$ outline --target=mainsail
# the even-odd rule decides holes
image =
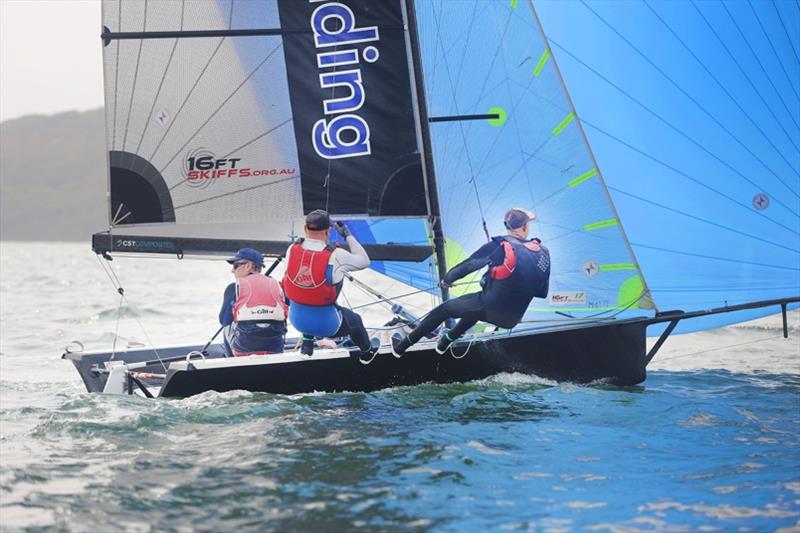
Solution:
[[[418,137],[419,125],[413,99],[409,52],[401,2],[351,2],[347,4],[275,0],[243,2],[233,0],[125,2],[105,0],[103,8],[107,125],[109,152],[109,217],[112,228],[148,225],[162,235],[166,225],[176,225],[175,235],[242,238],[248,224],[255,225],[258,239],[285,241],[302,230],[302,214],[321,207],[338,216],[427,217],[430,213]]]

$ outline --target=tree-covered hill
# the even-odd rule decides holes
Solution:
[[[0,123],[0,240],[88,240],[93,232],[105,229],[107,221],[104,118],[102,109],[83,112],[69,112],[46,116],[27,116]]]

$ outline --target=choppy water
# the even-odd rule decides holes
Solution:
[[[79,338],[90,348],[109,348],[117,328],[118,297],[85,244],[0,243],[2,333],[0,351],[0,526],[4,530],[46,527],[68,530],[328,530],[743,531],[796,531],[800,526],[800,336],[797,312],[792,315],[791,339],[780,339],[779,319],[769,318],[754,324],[671,339],[653,362],[646,383],[630,388],[587,387],[552,383],[525,376],[503,375],[474,383],[400,388],[370,393],[319,394],[288,397],[244,392],[210,393],[183,400],[152,400],[87,394],[71,364],[58,358],[66,342]],[[122,339],[169,344],[207,339],[214,330],[219,297],[230,275],[223,264],[205,262],[117,259],[113,263],[133,305],[125,308],[118,327]]]

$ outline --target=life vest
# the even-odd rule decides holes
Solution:
[[[292,245],[288,252],[286,272],[282,282],[284,290],[290,301],[312,306],[323,306],[335,304],[338,295],[338,287],[328,282],[326,272],[334,249],[328,246],[319,251],[304,249],[301,241]]]
[[[512,290],[521,292],[521,294],[539,297],[546,297],[549,285],[550,262],[549,253],[546,248],[542,247],[538,239],[522,242],[499,236],[500,244],[504,251],[503,262],[489,269],[490,287],[501,289],[505,292]]]
[[[287,306],[278,282],[272,278],[264,275],[251,274],[237,280],[237,298],[234,304],[232,313],[235,322],[262,321],[285,321],[287,317]]]

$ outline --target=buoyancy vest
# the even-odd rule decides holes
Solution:
[[[487,289],[501,291],[505,293],[515,292],[528,298],[537,297],[543,298],[547,296],[549,286],[550,264],[549,250],[543,247],[538,239],[523,242],[515,239],[509,239],[505,237],[496,237],[504,251],[504,258],[502,263],[491,267],[488,273],[491,281],[487,284]]]
[[[324,306],[334,304],[338,296],[339,288],[327,280],[326,272],[334,249],[328,245],[320,251],[309,250],[302,247],[302,240],[290,246],[288,253],[286,271],[282,284],[287,297],[290,301],[312,306]]]
[[[232,313],[235,322],[285,321],[287,317],[287,306],[278,282],[271,277],[255,274],[251,274],[237,280],[237,298],[234,303]]]

